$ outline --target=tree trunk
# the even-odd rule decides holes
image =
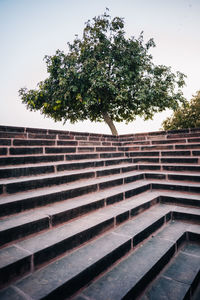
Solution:
[[[102,113],[104,121],[106,122],[110,129],[112,133],[112,135],[118,136],[118,133],[116,128],[112,120],[109,115],[105,112],[106,113]]]

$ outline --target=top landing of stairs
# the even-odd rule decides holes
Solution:
[[[30,134],[51,135],[55,135],[59,134],[62,135],[66,135],[87,136],[106,137],[110,137],[118,139],[120,138],[124,139],[133,137],[144,136],[149,136],[170,135],[175,135],[179,134],[183,136],[184,134],[193,133],[200,133],[200,128],[191,128],[175,130],[163,131],[165,130],[159,131],[145,132],[129,134],[123,134],[118,136],[114,136],[110,134],[88,133],[90,132],[79,132],[62,130],[50,129],[37,128],[23,127],[0,125],[0,133],[9,133]]]

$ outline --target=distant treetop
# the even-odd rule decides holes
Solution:
[[[196,128],[200,127],[200,91],[197,91],[196,95],[192,98],[190,102],[186,102],[175,111],[172,116],[167,118],[162,124],[164,130],[184,129],[185,128]]]

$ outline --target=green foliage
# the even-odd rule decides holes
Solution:
[[[104,14],[94,18],[86,23],[82,39],[76,37],[72,44],[68,43],[69,48],[67,54],[59,50],[56,51],[55,55],[45,57],[47,66],[48,78],[38,84],[38,88],[34,90],[20,89],[19,93],[23,103],[25,103],[30,110],[40,110],[42,114],[52,118],[56,121],[65,121],[70,120],[72,123],[88,119],[92,121],[101,121],[106,120],[120,122],[125,120],[127,123],[132,121],[138,116],[142,116],[146,119],[152,118],[155,112],[160,112],[167,108],[177,109],[179,102],[183,102],[184,100],[181,90],[184,84],[184,79],[185,75],[179,72],[175,74],[171,72],[170,68],[163,65],[154,65],[152,61],[152,57],[148,52],[151,47],[156,47],[152,38],[145,45],[142,32],[138,38],[126,38],[124,28],[124,19],[117,17],[111,19],[107,9]]]
[[[181,106],[174,112],[172,116],[167,118],[162,124],[164,130],[184,129],[185,128],[196,128],[200,127],[200,91],[198,91],[195,96],[194,95],[190,102],[186,102],[185,104]]]

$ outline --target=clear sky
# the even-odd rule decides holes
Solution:
[[[29,112],[21,102],[17,91],[22,87],[35,88],[38,82],[46,78],[46,66],[43,59],[45,55],[53,55],[57,49],[67,51],[67,41],[73,41],[76,33],[81,37],[85,22],[104,12],[107,6],[110,10],[111,17],[124,17],[127,36],[138,36],[140,32],[144,31],[145,41],[153,36],[156,46],[152,51],[155,63],[171,66],[173,71],[181,71],[187,75],[186,81],[187,85],[184,89],[184,95],[189,100],[200,88],[200,0],[0,0],[0,99],[1,103],[0,110],[0,125],[7,125],[44,128],[52,128],[79,131],[86,131],[104,133],[110,133],[109,128],[102,123],[81,122],[74,125],[67,123],[63,126],[61,122],[56,123],[52,120],[45,118],[38,112]],[[170,114],[170,111],[155,115],[154,120],[145,122],[139,119],[127,125],[120,123],[116,124],[120,134],[135,132],[158,130],[163,119]]]

